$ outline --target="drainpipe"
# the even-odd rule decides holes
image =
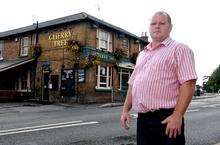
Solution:
[[[37,70],[36,72],[37,66],[37,60],[35,60],[34,63],[34,68],[35,66],[34,71],[34,83],[33,81],[34,85],[34,97],[36,100],[36,94],[37,96],[36,91],[36,74]],[[38,43],[38,22],[37,20],[36,25],[35,31],[36,35],[35,40],[35,44],[33,45],[37,45]]]
[[[111,101],[113,104],[114,100],[114,88],[113,83],[114,85],[113,80],[113,73],[112,76],[112,84],[111,97]]]

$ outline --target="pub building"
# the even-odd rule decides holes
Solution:
[[[134,68],[137,55],[148,43],[147,36],[143,37],[139,37],[123,29],[96,18],[86,13],[82,12],[77,14],[72,15],[40,23],[35,23],[32,25],[0,33],[0,101],[24,100],[29,99],[48,102],[60,102],[97,103],[123,101],[128,87],[127,82]]]

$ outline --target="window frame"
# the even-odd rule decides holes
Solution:
[[[4,41],[2,40],[0,40],[0,60],[3,60],[3,56],[4,46]]]
[[[98,65],[97,68],[96,72],[96,76],[97,82],[96,89],[111,89],[112,87],[112,67],[106,66],[102,66]],[[105,74],[101,75],[101,68],[105,68],[106,70],[106,76]],[[105,78],[106,79],[105,82],[101,82],[101,77]],[[102,85],[107,85],[105,86],[100,86]]]
[[[110,33],[106,31],[102,30],[98,30],[98,49],[104,50],[107,51],[111,51],[110,48],[110,43],[109,45],[110,41]],[[107,35],[107,39],[101,38],[102,34],[101,36],[101,33],[105,33]],[[106,44],[106,47],[104,47],[102,46],[102,42],[103,40]]]
[[[21,43],[20,48],[20,56],[28,56],[29,40],[29,37],[22,37],[20,43]]]
[[[30,71],[28,71],[25,73],[20,75],[16,83],[15,84],[15,89],[19,92],[31,92],[30,83],[30,76],[31,78],[30,74],[31,75]],[[25,85],[25,88],[22,87]],[[23,77],[23,81],[22,79]]]
[[[129,45],[129,39],[128,38],[122,38],[122,40],[121,41],[123,42],[121,44],[122,44],[122,48],[124,52],[128,56],[129,56],[129,47],[131,46]],[[125,41],[126,41],[126,42]],[[126,43],[126,44],[125,44]]]

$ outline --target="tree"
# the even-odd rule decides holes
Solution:
[[[220,88],[220,64],[213,72],[206,83],[204,85],[204,89],[208,92],[217,92]]]

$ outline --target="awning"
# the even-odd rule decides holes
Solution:
[[[1,60],[0,63],[0,72],[2,72],[8,70],[12,68],[14,68],[21,65],[26,64],[30,62],[34,61],[34,59],[26,58],[18,58],[20,59],[10,60]]]
[[[134,69],[135,66],[136,65],[130,62],[120,62],[116,64],[118,65],[117,66],[121,68],[132,69]]]

